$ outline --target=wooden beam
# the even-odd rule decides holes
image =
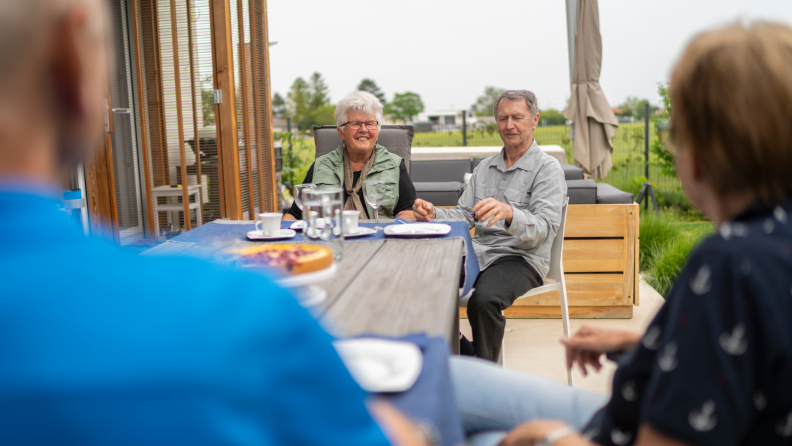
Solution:
[[[264,84],[265,90],[263,93],[266,103],[264,109],[265,114],[264,121],[266,124],[266,129],[267,147],[269,151],[269,178],[272,192],[271,197],[272,197],[271,210],[276,212],[279,208],[279,204],[277,201],[277,177],[275,169],[274,137],[273,126],[273,121],[271,85],[269,50],[268,23],[267,8],[267,0],[259,0],[262,7],[260,18],[263,31],[263,40],[260,45],[264,60],[264,72],[265,80]]]
[[[626,306],[611,306],[607,307],[593,306],[568,306],[569,310],[570,318],[581,319],[599,319],[603,318],[624,319],[628,319],[633,317],[633,305]],[[507,319],[561,319],[560,307],[529,307],[525,306],[517,307],[513,306],[505,310],[504,314]],[[468,319],[466,308],[460,306],[459,311],[459,317],[463,319]]]
[[[231,17],[229,0],[209,0],[212,35],[212,46],[214,73],[214,87],[222,92],[222,104],[215,104],[217,128],[218,158],[220,166],[221,186],[221,195],[223,195],[223,217],[240,220],[243,216],[243,210],[241,192],[238,137],[236,110],[236,99],[233,70],[233,51]]]
[[[197,101],[196,88],[196,76],[194,48],[194,32],[192,24],[194,15],[193,12],[193,0],[186,0],[188,15],[188,43],[189,47],[191,96],[193,117],[193,133],[194,149],[196,158],[197,174],[197,182],[200,187],[197,199],[199,203],[199,209],[197,210],[203,217],[203,196],[204,192],[202,182],[200,140],[198,132],[198,112],[199,106]]]
[[[268,204],[266,199],[265,180],[265,166],[263,153],[265,145],[264,142],[264,125],[261,120],[261,100],[260,77],[262,74],[259,68],[258,57],[259,49],[258,34],[260,31],[260,24],[256,12],[256,8],[259,3],[254,0],[249,6],[249,16],[251,31],[251,38],[250,51],[245,54],[250,54],[252,67],[253,103],[256,147],[258,148],[257,153],[257,158],[259,169],[259,179],[258,183],[259,191],[259,207],[262,212],[270,212],[275,211]],[[268,77],[268,72],[263,74]],[[265,100],[265,103],[270,102]]]
[[[178,35],[177,23],[175,10],[176,6],[175,0],[170,0],[170,11],[172,38],[175,88],[177,119],[177,125],[179,141],[180,164],[182,184],[183,208],[185,226],[188,231],[191,230],[191,225],[189,207],[188,182],[186,168],[186,156],[185,151],[183,113],[180,77]]]
[[[117,212],[115,204],[115,187],[112,178],[112,159],[111,137],[109,133],[104,133],[101,139],[97,141],[99,148],[95,154],[85,166],[86,184],[86,194],[91,231],[95,236],[119,242]]]
[[[241,84],[242,89],[241,92],[243,125],[243,129],[245,137],[245,153],[248,189],[248,201],[249,219],[256,220],[255,205],[255,196],[253,182],[253,166],[251,153],[250,114],[248,106],[248,98],[249,92],[247,62],[247,49],[245,44],[244,21],[244,13],[242,0],[237,0],[237,12],[239,44],[238,56],[239,60]]]
[[[153,212],[152,189],[152,184],[149,151],[148,132],[148,123],[146,117],[146,95],[143,86],[143,75],[139,16],[139,0],[131,0],[133,32],[135,58],[135,69],[138,82],[135,85],[138,97],[138,105],[136,111],[140,121],[139,126],[141,140],[144,174],[144,183],[146,202],[146,212],[149,237],[152,242],[159,235],[155,233],[155,223],[154,219],[158,217],[151,214]]]

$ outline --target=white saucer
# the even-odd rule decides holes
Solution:
[[[292,238],[296,235],[296,231],[289,229],[281,229],[279,234],[268,236],[263,235],[260,231],[251,231],[247,233],[247,238],[251,240],[276,240]]]
[[[294,230],[298,230],[300,231],[304,230],[307,223],[307,222],[303,220],[301,220],[294,222],[290,227],[290,229]],[[324,220],[318,219],[317,218],[316,226],[317,224],[317,228],[321,229],[323,228],[325,224]]]
[[[285,277],[275,280],[279,285],[286,288],[300,287],[328,280],[334,277],[337,271],[337,266],[335,262],[330,267],[320,270],[308,273]]]
[[[378,232],[372,228],[364,227],[360,226],[353,231],[355,232],[348,232],[344,234],[344,237],[347,238],[359,237],[369,235],[375,234]]]
[[[310,285],[296,288],[293,291],[302,307],[307,308],[314,307],[322,303],[326,300],[328,295],[326,291],[318,286]]]

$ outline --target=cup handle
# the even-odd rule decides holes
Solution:
[[[260,220],[255,223],[255,230],[259,232],[263,231],[262,230],[259,226],[262,222]]]

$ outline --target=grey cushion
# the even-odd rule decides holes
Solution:
[[[593,180],[571,180],[566,182],[567,186],[567,194],[569,198],[569,204],[597,204],[597,183]]]
[[[417,197],[430,202],[438,206],[456,206],[462,190],[462,183],[458,182],[414,182]]]
[[[383,146],[388,150],[404,159],[407,170],[410,173],[411,147],[414,131],[412,125],[382,125],[379,135],[377,143]],[[336,126],[325,125],[323,126],[313,126],[314,137],[316,148],[316,157],[324,155],[336,149],[342,142],[340,137],[337,132]]]
[[[572,180],[584,180],[584,174],[583,169],[573,165],[569,164],[561,164],[561,166],[567,181]]]
[[[479,165],[481,161],[485,160],[487,158],[473,158],[471,168],[474,169]]]
[[[633,203],[633,193],[624,192],[609,184],[603,183],[597,183],[597,200],[599,204],[629,204]]]
[[[460,182],[464,181],[464,174],[472,172],[470,159],[463,160],[415,160],[411,165],[410,177],[415,182],[452,182],[450,181]]]

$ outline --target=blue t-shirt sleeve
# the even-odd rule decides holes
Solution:
[[[266,388],[269,394],[265,399],[270,404],[262,409],[265,420],[271,427],[270,432],[275,433],[277,444],[334,445],[385,445],[389,444],[381,429],[372,418],[365,405],[367,395],[351,377],[331,343],[332,339],[289,293],[272,284],[267,289],[256,294],[268,303],[262,310],[262,326],[258,336],[251,341],[264,361],[262,386]]]
[[[669,436],[691,444],[727,446],[738,444],[755,420],[758,412],[753,397],[762,398],[760,391],[753,386],[755,369],[761,341],[752,309],[751,296],[744,287],[743,272],[729,253],[700,249],[691,259],[681,274],[667,302],[669,306],[664,325],[654,324],[648,328],[660,342],[647,348],[656,349],[657,354],[642,402],[642,419]]]

